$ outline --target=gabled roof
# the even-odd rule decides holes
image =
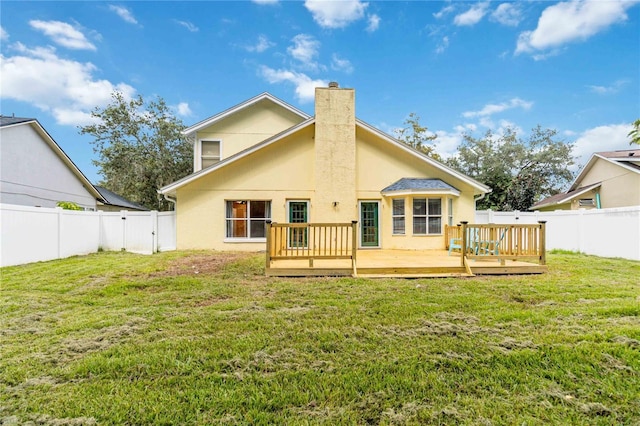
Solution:
[[[315,117],[312,117],[294,126],[259,143],[204,169],[200,170],[158,190],[160,194],[171,196],[179,188],[190,183],[199,178],[228,165],[272,144],[305,128],[315,123]],[[411,154],[434,167],[443,171],[472,186],[481,194],[491,192],[491,188],[457,171],[450,168],[379,130],[356,118],[356,126],[362,129],[378,136],[387,142]]]
[[[2,116],[0,120],[0,127],[5,128],[21,125],[30,125],[48,145],[69,169],[80,181],[85,188],[90,193],[99,201],[104,201],[100,193],[86,177],[67,155],[38,121],[37,119],[33,118],[8,117]]]
[[[554,195],[544,199],[536,203],[528,209],[533,210],[545,207],[554,206],[565,204],[582,195],[602,185],[600,182],[590,185],[571,191]]]
[[[122,207],[128,209],[132,209],[142,211],[148,211],[149,209],[137,203],[131,201],[103,187],[99,186],[95,186],[95,187],[101,195],[105,202],[104,204],[113,206],[118,207]]]
[[[619,166],[625,169],[636,173],[640,173],[640,149],[633,150],[626,150],[602,152],[597,152],[593,154],[589,160],[576,177],[569,189],[569,191],[576,190],[584,177],[599,159],[600,160]]]
[[[183,135],[188,135],[210,126],[215,123],[246,108],[256,104],[261,101],[268,100],[281,107],[299,116],[301,119],[306,120],[310,118],[310,116],[302,111],[274,96],[266,92],[250,99],[232,107],[222,112],[201,121],[189,127],[182,131]]]

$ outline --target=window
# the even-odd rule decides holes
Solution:
[[[449,226],[453,226],[453,199],[449,198],[447,199],[448,203],[448,224]]]
[[[221,141],[217,140],[201,140],[201,168],[203,169],[212,165],[220,161],[221,157]]]
[[[436,234],[441,234],[442,220],[441,198],[413,198],[413,234],[419,235]]]
[[[394,199],[392,202],[393,233],[393,234],[398,235],[405,235],[405,199]]]
[[[593,206],[595,205],[594,200],[590,198],[591,199],[579,199],[579,206],[582,207],[586,207]]]
[[[271,217],[271,201],[226,201],[226,238],[242,238],[246,239],[265,238],[265,221]]]

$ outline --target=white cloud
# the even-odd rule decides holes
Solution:
[[[364,12],[369,3],[364,3],[359,0],[327,1],[321,0],[306,0],[304,4],[306,8],[310,11],[314,19],[321,27],[328,28],[341,28],[345,27],[351,23],[364,17]]]
[[[525,101],[519,98],[512,98],[510,101],[497,104],[488,104],[484,106],[481,110],[477,111],[468,111],[463,113],[463,116],[466,118],[478,117],[485,118],[497,113],[499,113],[509,109],[517,108],[521,108],[527,110],[531,108],[534,102]]]
[[[135,94],[135,89],[124,83],[114,84],[107,80],[96,79],[93,74],[98,70],[93,64],[78,62],[58,57],[54,48],[37,47],[31,50],[20,43],[11,46],[18,51],[18,55],[7,57],[0,55],[0,71],[3,81],[2,97],[29,103],[44,111],[49,112],[54,116],[59,124],[68,125],[80,125],[92,122],[89,112],[97,106],[103,106],[110,103],[112,91],[120,91],[128,98]]]
[[[374,14],[368,16],[368,25],[366,29],[367,32],[375,32],[379,27],[381,19],[378,15]]]
[[[113,11],[114,12],[119,16],[126,22],[133,24],[138,24],[138,22],[130,10],[123,6],[111,5],[109,5],[109,10]]]
[[[318,69],[318,64],[314,61],[318,55],[320,46],[320,42],[309,35],[305,34],[298,34],[292,39],[293,45],[287,48],[287,52],[305,68],[312,69]]]
[[[449,44],[449,38],[448,36],[444,36],[441,41],[438,45],[435,51],[437,54],[441,54],[442,53],[448,48]]]
[[[50,21],[32,20],[28,22],[32,28],[41,31],[47,36],[51,38],[57,44],[70,49],[84,50],[96,50],[95,46],[85,38],[84,34],[73,27],[70,24],[58,21]]]
[[[520,23],[522,19],[521,12],[518,6],[514,3],[501,3],[492,14],[491,18],[501,24],[508,26],[516,26]]]
[[[336,71],[342,71],[350,75],[354,70],[353,66],[349,60],[341,58],[336,54],[334,53],[332,56],[331,68]]]
[[[272,42],[264,35],[259,35],[256,44],[243,47],[247,50],[247,51],[261,53],[274,46],[276,44]]]
[[[316,87],[327,87],[328,82],[324,80],[314,80],[304,74],[288,70],[275,70],[265,66],[262,66],[258,72],[271,84],[277,83],[288,82],[294,84],[296,96],[301,103],[310,102],[314,100]]]
[[[579,40],[585,40],[612,25],[627,20],[625,10],[634,5],[636,1],[573,1],[559,3],[548,7],[541,13],[536,30],[522,32],[518,37],[516,53],[531,52],[541,50],[558,48],[564,44]]]
[[[466,12],[456,15],[454,19],[454,24],[460,26],[472,26],[478,23],[485,15],[489,6],[489,2],[482,2],[474,5],[468,10]]]
[[[447,159],[455,155],[457,151],[458,146],[463,142],[463,135],[466,131],[458,131],[462,129],[456,129],[456,132],[449,132],[442,130],[436,131],[437,137],[434,141],[435,151],[445,159]]]
[[[252,2],[261,5],[273,5],[278,4],[279,0],[252,0]]]
[[[193,32],[198,32],[199,30],[199,28],[195,25],[192,23],[188,21],[175,20],[176,23],[186,28],[188,31]]]
[[[627,80],[617,80],[612,84],[608,86],[603,86],[591,85],[587,86],[592,92],[603,95],[618,93],[629,81]]]
[[[436,13],[433,14],[433,15],[436,19],[440,19],[444,17],[446,15],[454,11],[455,9],[455,7],[453,5],[449,4]]]
[[[187,117],[192,115],[192,112],[190,108],[188,103],[184,102],[182,102],[177,105],[173,107],[173,108],[179,116]]]
[[[615,124],[599,126],[594,128],[588,129],[581,133],[574,143],[573,155],[578,157],[578,163],[584,165],[594,152],[632,149],[629,143],[628,133],[632,130],[632,126],[626,123],[624,124]]]
[[[0,27],[0,39],[1,41],[5,41],[9,39],[9,35],[4,29],[1,25]]]

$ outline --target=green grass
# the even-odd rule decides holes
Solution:
[[[88,256],[2,269],[0,300],[0,424],[508,424],[544,425],[549,424],[640,424],[640,262],[606,259],[570,253],[553,253],[548,256],[550,272],[540,276],[516,276],[466,279],[378,280],[342,278],[288,279],[263,277],[263,256],[238,257],[226,263],[219,260],[230,255],[199,252],[171,252],[150,256],[105,252]]]

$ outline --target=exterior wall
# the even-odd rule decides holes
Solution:
[[[385,248],[400,249],[444,249],[445,245],[443,234],[433,235],[412,235],[412,201],[413,197],[424,198],[442,198],[442,233],[449,217],[447,198],[453,199],[453,224],[466,220],[473,224],[475,212],[474,189],[469,185],[440,170],[429,166],[418,158],[377,138],[368,132],[357,130],[357,199],[362,200],[378,200],[382,203],[379,216],[381,245]],[[440,179],[459,190],[460,196],[440,193],[391,196],[382,196],[380,191],[403,177]],[[393,235],[392,222],[392,202],[394,198],[405,198],[405,235]]]
[[[265,250],[265,242],[226,242],[225,200],[271,200],[271,217],[274,222],[287,222],[287,200],[313,200],[314,192],[314,176],[313,125],[297,134],[294,139],[289,137],[209,174],[177,190],[177,230],[178,236],[177,245],[179,249],[206,249],[248,251]],[[309,221],[317,221],[316,204],[312,201]]]
[[[600,189],[601,208],[610,208],[640,205],[640,174],[598,158],[591,168],[580,182],[579,186],[585,186],[602,181]],[[572,205],[572,209],[577,209],[578,199]]]
[[[96,200],[76,176],[33,128],[29,123],[20,125],[6,126],[0,129],[0,178],[1,182],[0,197],[0,203],[44,207],[55,207],[58,201],[70,201],[88,209],[96,209]]]
[[[258,143],[295,125],[303,121],[301,117],[267,100],[263,100],[246,108],[205,129],[197,132],[194,147],[194,171],[201,170],[200,155],[200,140],[221,140],[221,159],[225,159]]]

